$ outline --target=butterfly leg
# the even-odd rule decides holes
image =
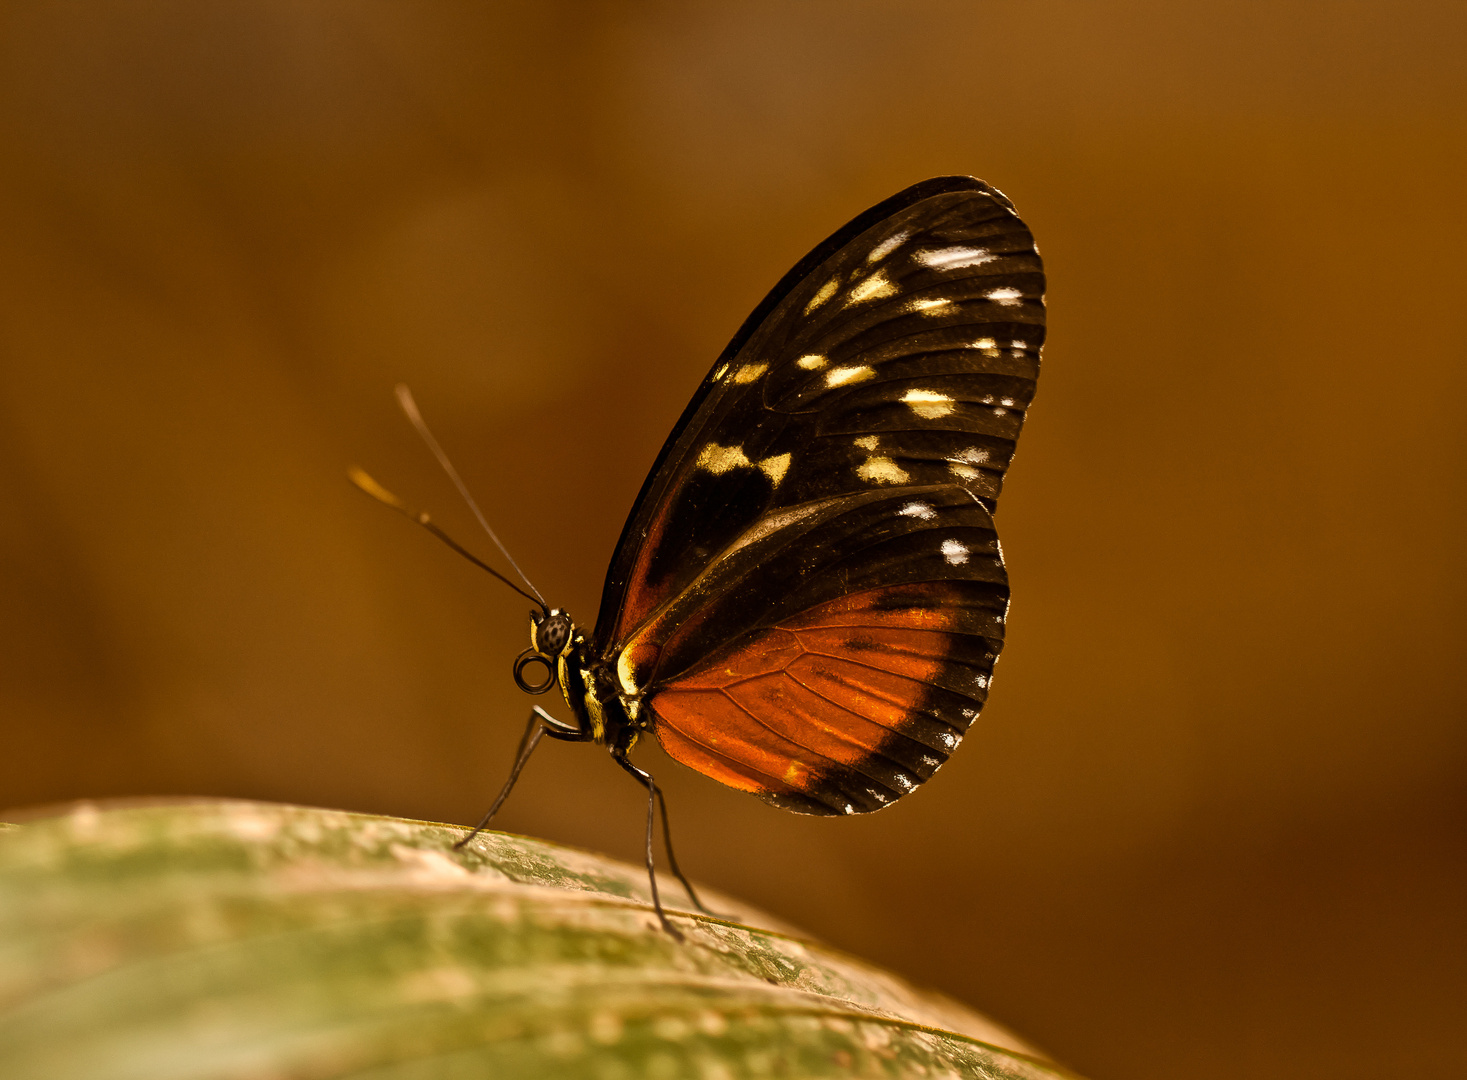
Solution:
[[[522,770],[544,735],[563,741],[586,741],[589,737],[588,733],[559,721],[537,705],[533,706],[527,727],[522,737],[510,775],[488,811],[471,833],[454,844],[454,850],[461,849],[471,841],[487,826],[506,800],[518,779]]]
[[[678,865],[673,848],[665,796],[662,790],[653,783],[652,788],[660,805],[664,837],[664,843],[671,870],[684,887],[693,903],[706,914],[715,915],[700,899],[691,883],[683,873]]]
[[[662,794],[650,774],[638,768],[627,759],[624,752],[613,751],[612,756],[617,763],[648,790],[648,811],[646,833],[645,858],[651,891],[657,915],[665,930],[678,941],[684,940],[683,934],[674,927],[668,919],[661,903],[655,872],[654,854],[655,812]],[[703,908],[687,881],[676,867],[669,844],[669,860],[676,874],[700,908]],[[663,806],[664,825],[666,825],[665,800]]]

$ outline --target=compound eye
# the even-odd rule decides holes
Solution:
[[[557,656],[562,652],[569,641],[571,632],[571,622],[566,616],[557,614],[543,620],[538,626],[535,642],[540,652],[548,656]]]

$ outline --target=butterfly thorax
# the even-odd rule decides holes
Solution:
[[[516,680],[527,692],[540,693],[557,684],[585,739],[619,750],[629,750],[639,735],[640,729],[616,689],[607,666],[596,659],[594,651],[571,617],[561,609],[550,609],[548,613],[532,611],[530,615],[530,649],[516,665]],[[537,660],[549,667],[551,678],[538,685],[527,685],[520,674],[525,658]]]

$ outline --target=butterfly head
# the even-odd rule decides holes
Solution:
[[[531,647],[535,652],[552,661],[567,651],[574,637],[575,626],[572,619],[561,609],[551,609],[547,614],[533,609],[530,614],[530,637]]]

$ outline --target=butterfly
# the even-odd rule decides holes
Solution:
[[[1003,638],[1010,591],[992,514],[1036,385],[1045,330],[1044,270],[1030,232],[1003,193],[970,176],[944,176],[917,183],[857,216],[802,258],[750,314],[698,388],[653,464],[615,547],[593,629],[479,562],[538,606],[530,613],[529,647],[513,664],[516,683],[532,695],[559,689],[573,722],[534,707],[507,783],[472,837],[497,813],[541,737],[599,744],[648,791],[646,858],[657,913],[667,931],[679,936],[663,910],[653,869],[654,811],[660,806],[670,867],[702,908],[675,860],[662,789],[627,757],[640,738],[653,735],[672,759],[731,787],[798,814],[849,815],[882,810],[926,782],[956,749],[986,699]],[[406,395],[403,405],[467,497],[467,493]],[[362,473],[358,485],[405,509]]]

